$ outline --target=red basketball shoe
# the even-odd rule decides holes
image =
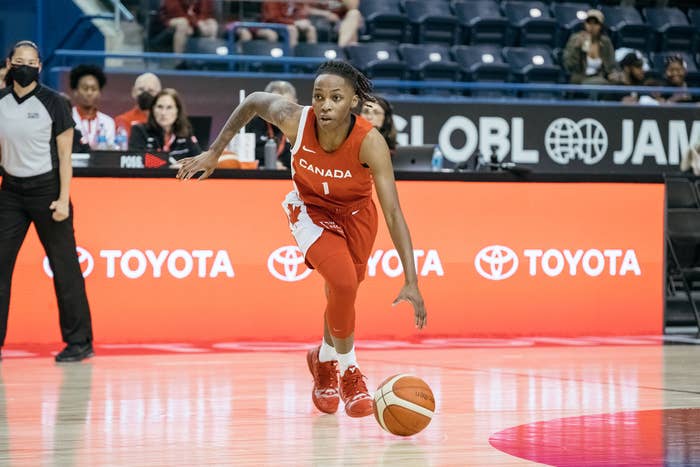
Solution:
[[[319,360],[320,345],[308,351],[307,356],[307,363],[314,380],[314,386],[312,392],[312,399],[317,409],[325,413],[336,413],[339,403],[338,386],[337,361],[321,362]]]
[[[353,417],[364,417],[373,414],[373,400],[367,389],[365,382],[365,378],[357,367],[353,365],[349,367],[341,377],[340,391],[340,395],[345,404],[345,410],[348,416]]]

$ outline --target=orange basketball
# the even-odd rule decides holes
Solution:
[[[385,430],[393,434],[403,436],[409,436],[417,433],[424,429],[430,422],[433,416],[435,408],[435,399],[429,386],[420,378],[406,374],[398,374],[388,378],[380,384],[374,395],[374,414],[380,426]]]

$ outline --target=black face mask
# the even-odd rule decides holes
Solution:
[[[140,110],[144,111],[149,110],[154,98],[150,93],[144,91],[137,96],[137,104]]]
[[[11,81],[19,84],[20,86],[25,87],[29,86],[31,83],[38,80],[39,72],[39,68],[27,65],[12,65],[8,71],[8,75]]]

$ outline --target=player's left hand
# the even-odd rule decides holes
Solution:
[[[417,284],[405,284],[397,297],[392,304],[394,306],[404,301],[411,303],[414,309],[415,325],[418,329],[422,329],[427,323],[427,314],[422,296],[418,288]]]
[[[69,201],[64,201],[59,199],[59,200],[54,201],[50,204],[49,209],[53,211],[52,217],[54,221],[60,222],[63,221],[69,217]]]

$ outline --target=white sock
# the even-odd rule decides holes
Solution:
[[[343,376],[346,370],[351,366],[359,367],[356,360],[356,354],[355,356],[354,345],[350,352],[345,354],[337,353],[338,360],[339,364],[340,375]]]
[[[330,345],[323,338],[319,353],[319,362],[325,362],[337,360],[337,354],[335,348]]]

